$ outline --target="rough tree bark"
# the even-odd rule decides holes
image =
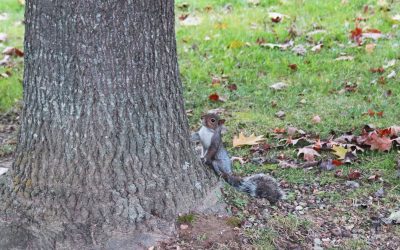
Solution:
[[[112,238],[120,248],[125,240],[135,240],[131,233],[137,230],[155,231],[169,229],[177,213],[187,211],[208,192],[215,182],[213,174],[196,159],[189,140],[189,130],[185,113],[177,61],[174,25],[174,0],[27,0],[25,18],[26,23],[25,46],[24,99],[23,116],[15,163],[0,188],[1,199],[0,248],[65,248],[81,246],[92,247],[113,247]]]

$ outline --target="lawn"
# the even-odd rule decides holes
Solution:
[[[338,136],[348,132],[359,134],[366,123],[382,129],[400,123],[400,2],[387,0],[231,0],[176,0],[176,30],[181,76],[191,129],[198,128],[199,115],[213,109],[218,109],[226,120],[228,131],[223,137],[230,154],[249,161],[243,165],[235,162],[235,172],[242,175],[267,171],[278,178],[288,194],[288,199],[279,207],[270,208],[270,218],[254,218],[254,213],[248,212],[260,209],[258,202],[236,193],[227,186],[225,198],[232,209],[233,216],[241,221],[240,231],[248,244],[255,245],[262,249],[313,247],[348,249],[374,249],[387,244],[385,249],[391,249],[400,238],[399,226],[387,225],[380,220],[399,209],[400,195],[400,180],[396,176],[396,160],[399,154],[398,147],[386,152],[366,150],[357,155],[357,160],[338,167],[344,177],[356,170],[362,174],[355,181],[361,185],[357,188],[348,188],[345,178],[339,178],[334,171],[321,171],[318,167],[304,168],[283,168],[276,164],[257,164],[252,161],[254,154],[249,147],[233,148],[231,139],[238,133],[264,135],[272,149],[267,151],[266,156],[297,159],[298,145],[287,145],[288,133],[276,134],[277,129],[298,128],[315,137],[319,136],[323,141],[333,134]],[[7,46],[23,49],[23,8],[17,0],[2,0],[0,4],[0,32],[8,35],[7,41],[0,44],[0,52]],[[0,112],[4,113],[13,108],[22,97],[22,58],[13,58],[11,67],[0,66]],[[357,27],[367,34],[361,41],[357,38]],[[273,88],[275,83],[284,83],[284,89]],[[382,187],[385,193],[381,198],[375,195]],[[333,156],[329,153],[322,153],[321,160]],[[367,179],[376,174],[376,180]],[[214,102],[211,97],[220,99]]]

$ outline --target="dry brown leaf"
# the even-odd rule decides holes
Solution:
[[[385,136],[380,136],[375,132],[371,133],[370,133],[365,143],[366,144],[371,146],[371,150],[385,151],[389,151],[391,149],[392,145],[392,141],[389,137]]]
[[[321,119],[319,115],[315,115],[312,119],[312,122],[316,124],[320,123],[321,121]]]
[[[202,20],[201,19],[201,18],[194,16],[189,16],[184,19],[180,21],[180,24],[183,26],[196,26],[200,24]]]
[[[370,54],[373,53],[376,46],[376,44],[372,43],[368,44],[365,46],[365,48],[366,52]]]
[[[339,56],[339,57],[334,60],[337,61],[350,61],[354,60],[354,57],[352,56]]]
[[[7,34],[3,33],[0,33],[0,42],[5,42],[6,41],[8,37]]]
[[[273,12],[269,12],[268,14],[270,19],[280,19],[280,21],[283,21],[285,17],[286,18],[291,18],[287,15],[281,14],[282,13]]]
[[[298,156],[304,155],[303,156],[304,160],[309,161],[313,161],[315,160],[315,156],[320,156],[320,155],[317,151],[312,148],[306,147],[299,149]]]
[[[323,44],[319,44],[314,46],[311,48],[312,53],[313,52],[320,52],[323,47]]]
[[[287,88],[288,86],[286,83],[282,82],[278,82],[276,83],[271,85],[270,88],[274,89],[275,90],[281,90]]]
[[[265,140],[263,137],[263,135],[257,136],[256,136],[253,134],[248,137],[246,137],[242,132],[238,135],[240,136],[234,136],[233,141],[233,147],[238,147],[246,145],[255,145]]]
[[[395,126],[391,126],[390,129],[391,131],[390,136],[395,136],[400,135],[400,126],[393,125]]]

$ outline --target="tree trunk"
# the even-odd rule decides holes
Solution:
[[[183,101],[177,61],[174,25],[174,0],[101,0],[27,0],[25,18],[26,23],[25,46],[24,98],[23,116],[15,162],[1,193],[2,204],[0,238],[7,234],[9,238],[0,240],[0,249],[14,246],[18,248],[37,247],[47,248],[96,245],[101,246],[118,232],[126,233],[135,230],[164,230],[164,226],[170,226],[178,213],[188,211],[208,192],[215,182],[214,175],[197,161],[189,139],[189,131]]]

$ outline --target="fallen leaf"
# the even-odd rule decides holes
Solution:
[[[194,16],[189,16],[187,17],[183,19],[185,20],[181,20],[180,23],[183,26],[196,26],[200,24],[202,20],[201,19],[201,18]]]
[[[4,49],[2,53],[5,55],[15,56],[19,57],[23,57],[24,55],[24,53],[20,50],[18,48],[8,47]]]
[[[375,132],[371,132],[368,136],[366,141],[365,142],[366,145],[370,145],[371,146],[371,150],[385,151],[389,151],[391,149],[392,145],[392,141],[389,137],[385,136],[380,136]]]
[[[240,164],[243,165],[248,161],[243,159],[245,158],[241,157],[236,157],[234,156],[230,158],[231,162],[238,161],[239,161]]]
[[[386,65],[383,66],[384,69],[386,69],[390,67],[393,67],[396,63],[396,59],[395,59],[388,61]]]
[[[297,71],[298,67],[297,64],[289,64],[288,67],[293,71]]]
[[[0,33],[0,42],[5,42],[6,41],[8,37],[7,34],[3,33]]]
[[[281,17],[277,16],[276,17],[272,17],[271,20],[271,21],[275,23],[279,23],[282,19]]]
[[[370,181],[376,181],[380,179],[380,175],[379,174],[375,174],[368,177],[369,182]]]
[[[335,61],[350,61],[354,60],[354,57],[352,56],[340,56],[336,58]]]
[[[268,14],[270,19],[272,20],[273,19],[278,19],[279,17],[280,21],[283,21],[285,17],[286,18],[291,18],[287,15],[281,14],[282,13],[273,12],[269,12]]]
[[[237,85],[235,84],[231,84],[227,85],[227,88],[231,91],[236,91],[237,89]]]
[[[260,4],[260,0],[247,0],[247,3],[253,5],[259,5]]]
[[[321,121],[321,120],[320,116],[316,115],[312,118],[312,122],[316,124],[320,123]]]
[[[299,141],[300,143],[301,141],[303,146],[311,144],[306,140],[306,139],[302,137],[297,139],[292,139],[289,135],[289,137],[286,142],[287,145],[295,145],[299,143]]]
[[[400,14],[396,14],[398,15],[394,15],[392,18],[392,20],[400,22]]]
[[[204,11],[207,12],[211,12],[213,9],[213,7],[209,5],[205,7],[204,6]]]
[[[213,26],[217,29],[218,29],[222,30],[227,29],[228,26],[227,23],[222,23],[220,22],[216,24]]]
[[[387,77],[389,79],[394,78],[396,76],[396,72],[393,70],[394,71],[390,71],[392,72],[388,74]]]
[[[228,48],[234,49],[243,47],[244,45],[244,43],[240,41],[236,40],[232,41],[229,45]]]
[[[343,165],[343,162],[339,160],[333,159],[332,162],[332,164],[336,165],[334,166],[339,166]]]
[[[213,76],[212,79],[212,86],[219,86],[221,83],[221,78],[219,77]]]
[[[374,111],[370,109],[369,108],[366,114],[370,116],[371,117],[375,116],[375,111]]]
[[[357,27],[355,29],[351,31],[351,33],[350,38],[354,41],[359,45],[362,43],[362,38],[363,32],[361,28]]]
[[[358,182],[352,181],[346,181],[345,185],[348,187],[355,189],[360,187],[360,184]],[[349,179],[352,178],[348,176]]]
[[[368,33],[363,33],[362,36],[363,38],[367,38],[375,40],[375,41],[379,39],[380,38],[384,37],[384,35],[380,33],[370,32]]]
[[[190,14],[183,14],[181,15],[177,18],[181,21],[185,20],[189,15]]]
[[[265,140],[263,137],[263,135],[257,136],[256,136],[253,134],[248,137],[246,137],[242,132],[238,135],[240,136],[234,136],[233,141],[233,147],[239,147],[245,145],[252,145],[259,144],[260,142]]]
[[[333,145],[332,148],[333,152],[334,150],[333,154],[337,156],[339,160],[344,160],[346,156],[347,152],[349,152],[349,150],[341,146],[337,145]]]
[[[395,126],[391,126],[390,129],[390,136],[396,136],[400,135],[400,126],[399,126],[393,125]]]
[[[292,168],[294,169],[299,168],[299,165],[294,162],[284,160],[280,160],[282,161],[279,161],[278,166],[285,169],[288,168]]]
[[[276,83],[271,85],[270,88],[274,89],[275,90],[282,90],[288,87],[288,85],[286,83],[282,82],[278,82]]]
[[[276,114],[275,112],[275,116],[279,118],[283,118],[285,116],[285,112],[280,110],[280,112],[279,110]]]
[[[316,45],[313,47],[311,49],[312,52],[320,52],[323,47],[323,44],[320,44]]]
[[[0,176],[4,174],[8,171],[8,168],[6,168],[0,167]]]
[[[318,156],[319,158],[320,154],[317,151],[312,148],[305,147],[300,149],[299,150],[297,155],[301,157],[302,154],[304,159],[304,160],[309,161],[313,161],[315,160],[315,156]]]
[[[351,171],[348,175],[348,179],[351,180],[355,180],[360,178],[361,176],[361,172],[357,171],[359,170],[353,170],[355,171]]]
[[[7,55],[1,60],[0,61],[0,66],[3,66],[9,64],[11,60],[11,56]]]
[[[214,94],[209,95],[209,100],[212,101],[216,102],[220,100],[219,95],[216,93],[212,93]]]
[[[365,48],[366,52],[370,54],[373,53],[376,46],[376,44],[372,43],[368,44],[366,44]]]
[[[327,31],[322,29],[316,29],[318,30],[314,30],[312,31],[307,33],[306,36],[314,36],[312,35],[327,33]]]
[[[346,134],[344,135],[343,135],[335,139],[334,140],[334,141],[339,143],[346,144],[350,143],[354,140],[355,136],[351,134]]]
[[[285,133],[286,129],[285,131],[285,128],[276,128],[272,131],[277,134],[281,134]]]
[[[223,108],[214,108],[216,109],[212,109],[207,112],[207,113],[211,113],[220,115],[224,114],[226,110]]]
[[[370,33],[381,34],[381,31],[377,29],[374,29],[370,28],[368,29],[363,33]]]
[[[370,72],[375,73],[384,73],[384,71],[385,71],[383,67],[379,67],[377,68],[372,68],[371,67]]]
[[[395,223],[400,224],[400,210],[395,212],[392,212],[390,215],[386,220],[390,222],[390,223],[395,222]]]
[[[297,55],[304,56],[307,52],[306,48],[304,47],[306,46],[299,44],[301,45],[297,45],[293,48],[292,49],[293,52]]]
[[[337,171],[336,169],[334,176],[339,178],[343,177],[343,170],[342,169],[338,169]]]
[[[256,43],[256,44],[261,45],[266,43],[266,40],[263,38],[257,38]]]
[[[286,50],[294,45],[294,44],[293,40],[291,40],[283,44],[264,43],[260,44],[261,47],[265,47],[273,49],[276,48],[278,48],[282,50]]]
[[[9,19],[9,15],[6,13],[0,13],[0,21],[4,21]]]

